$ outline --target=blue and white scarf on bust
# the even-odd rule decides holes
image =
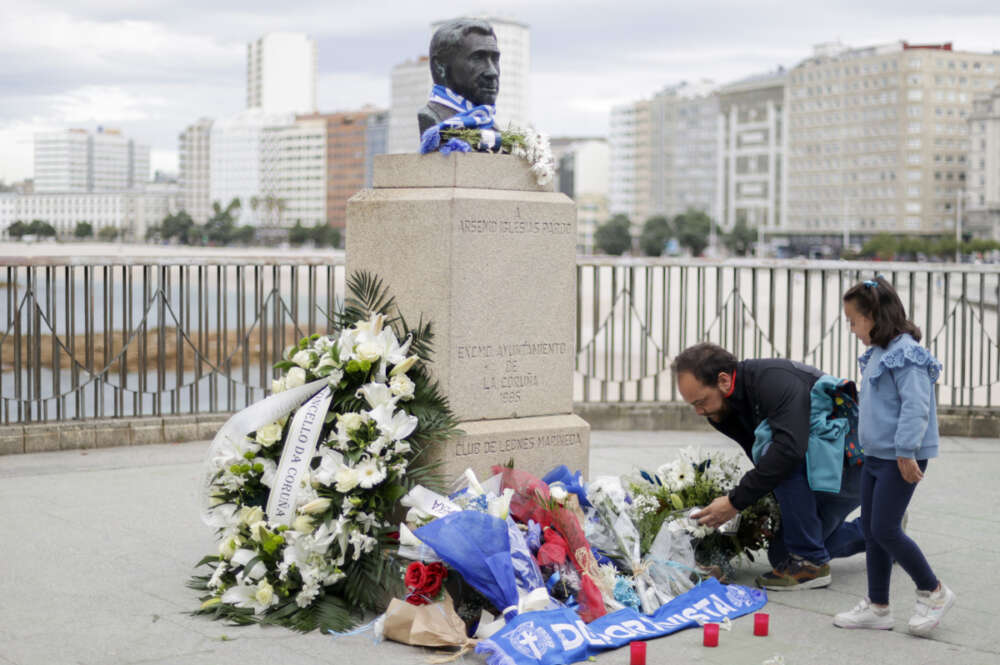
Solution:
[[[420,153],[424,154],[436,151],[447,154],[453,151],[468,152],[473,149],[466,141],[453,137],[442,145],[440,132],[444,129],[458,129],[467,128],[480,130],[480,143],[475,149],[479,151],[498,151],[501,144],[500,132],[496,131],[494,123],[495,106],[491,105],[474,106],[471,102],[443,85],[435,84],[430,92],[429,101],[445,106],[457,112],[457,114],[425,130],[421,138]]]

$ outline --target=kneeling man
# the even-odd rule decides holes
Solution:
[[[771,491],[781,509],[781,526],[767,551],[773,571],[757,578],[757,585],[770,590],[795,590],[828,586],[831,582],[829,559],[863,552],[866,546],[859,520],[844,522],[847,515],[860,505],[861,456],[856,437],[855,384],[837,379],[807,365],[783,359],[737,360],[731,353],[712,343],[702,343],[682,351],[671,366],[682,398],[719,431],[738,442],[754,463],[735,488],[693,516],[703,524],[718,527]]]

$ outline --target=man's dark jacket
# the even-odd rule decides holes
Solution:
[[[738,442],[749,457],[755,440],[754,431],[763,420],[767,419],[773,434],[772,442],[755,467],[746,473],[736,487],[728,493],[733,506],[741,511],[771,491],[804,461],[809,440],[812,385],[824,374],[820,370],[804,364],[783,359],[758,359],[739,362],[735,374],[735,387],[725,401],[729,411],[720,422],[708,421],[719,431]]]

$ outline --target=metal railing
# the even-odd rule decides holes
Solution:
[[[274,373],[271,367],[286,346],[305,334],[332,330],[328,317],[345,290],[343,255],[317,254],[292,257],[221,257],[149,259],[31,258],[0,266],[0,424],[106,417],[179,415],[236,411],[266,396]],[[593,402],[677,401],[678,397],[669,366],[674,355],[687,346],[706,339],[723,345],[740,357],[786,357],[807,362],[835,375],[857,379],[856,358],[863,350],[843,322],[840,296],[849,286],[880,271],[896,285],[910,316],[924,332],[924,342],[944,364],[937,397],[943,406],[993,406],[995,386],[1000,380],[1000,316],[1000,270],[991,266],[774,261],[690,261],[647,259],[581,259],[577,266],[577,301],[575,401]]]

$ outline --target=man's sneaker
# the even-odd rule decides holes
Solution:
[[[803,559],[793,557],[770,572],[756,578],[756,584],[765,589],[775,591],[788,591],[817,588],[828,586],[831,582],[830,565],[826,563],[818,565]]]
[[[941,618],[954,604],[956,596],[952,590],[941,582],[939,591],[931,592],[918,590],[915,613],[909,620],[908,625],[910,633],[920,636],[927,636],[938,624]]]
[[[876,607],[867,598],[863,598],[852,610],[836,614],[833,620],[834,625],[842,628],[857,629],[869,629],[890,630],[895,626],[890,607]]]

